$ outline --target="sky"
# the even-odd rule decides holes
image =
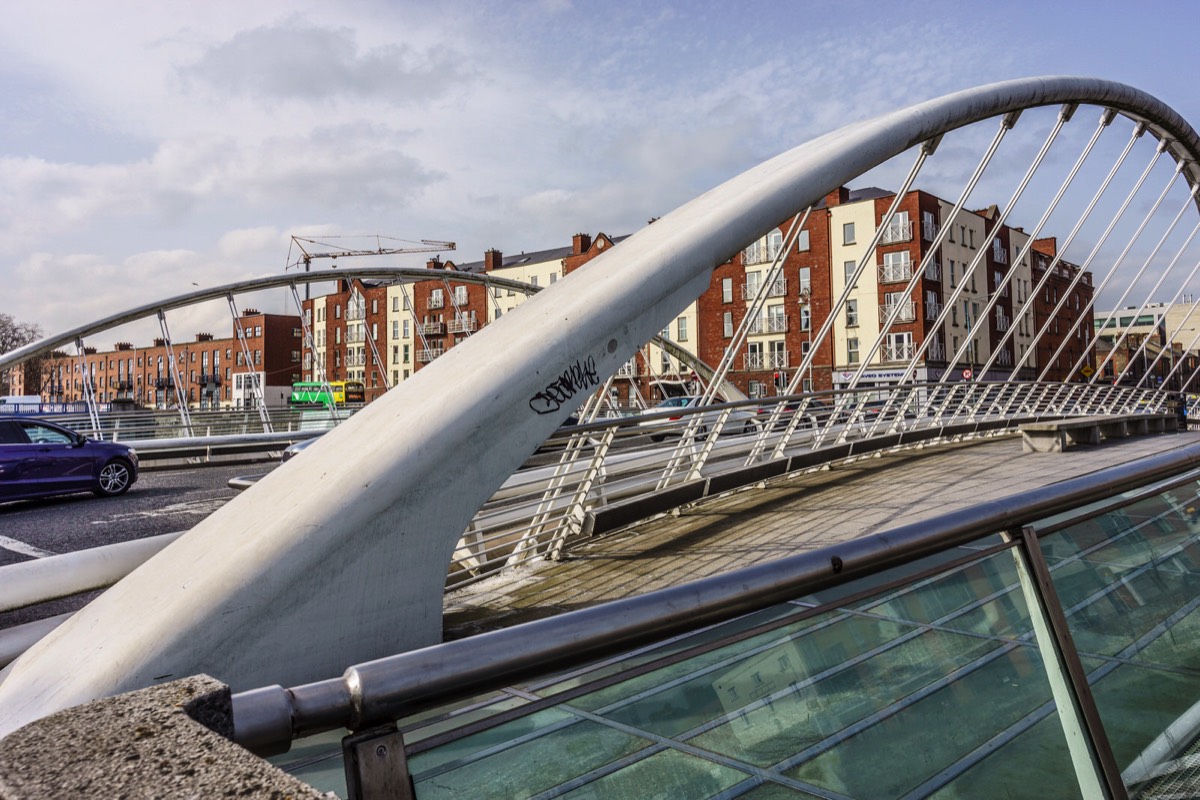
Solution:
[[[0,53],[0,310],[53,334],[147,302],[286,269],[292,237],[375,235],[457,242],[443,258],[476,262],[489,247],[510,254],[568,245],[574,232],[627,234],[760,161],[849,123],[958,90],[1005,79],[1042,75],[1084,75],[1128,83],[1158,97],[1196,125],[1200,115],[1194,36],[1200,5],[1190,2],[1005,2],[730,2],[531,0],[426,3],[376,0],[165,3],[146,0],[6,3]],[[975,161],[990,130],[946,147],[919,186],[951,194],[950,178]],[[210,306],[173,315],[172,338],[189,340],[197,329],[228,336],[228,312]],[[908,161],[865,176],[863,185],[898,185]],[[1030,153],[1046,129],[1032,123],[1012,151]],[[356,261],[361,266],[420,266],[427,254],[400,259]],[[1011,188],[999,180],[977,196],[999,203]],[[262,299],[262,310],[288,311],[281,296]],[[1089,134],[1095,114],[1075,137]]]

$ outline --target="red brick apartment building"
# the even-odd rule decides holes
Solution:
[[[845,386],[860,371],[860,386],[893,384],[916,359],[915,381],[964,378],[991,380],[1035,378],[1063,341],[1068,343],[1047,374],[1050,380],[1080,379],[1068,374],[1088,343],[1093,329],[1091,275],[1060,259],[1035,294],[1054,258],[1057,245],[1052,237],[1031,242],[1022,228],[999,224],[997,208],[961,212],[951,221],[952,203],[916,189],[903,196],[868,265],[859,275],[802,377],[802,387],[820,391]],[[270,389],[267,404],[281,404],[291,383],[301,380],[361,381],[370,402],[524,300],[519,292],[455,280],[459,274],[494,275],[546,287],[620,243],[625,238],[577,233],[567,247],[507,256],[491,248],[481,261],[461,264],[432,257],[426,264],[430,278],[405,285],[343,279],[333,293],[305,301],[303,315],[313,334],[312,347],[304,340],[300,318],[247,311],[241,318],[252,364],[246,365],[236,336],[218,341],[206,333],[174,348],[186,402],[201,407],[253,405],[251,371]],[[795,376],[877,232],[896,194],[877,188],[841,189],[831,192],[813,209],[797,239],[783,255],[782,273],[766,289],[766,302],[733,360],[729,380],[751,397],[774,395]],[[708,289],[662,331],[687,351],[714,367],[730,345],[793,220],[787,220],[713,271]],[[175,389],[164,342],[146,349],[122,344],[112,351],[51,359],[42,393],[46,400],[80,401],[85,370],[101,403],[118,400],[147,405],[173,405]],[[646,346],[618,371],[612,397],[619,405],[649,405],[665,396],[694,390],[692,368],[658,347]],[[1069,297],[1035,347],[1034,336],[1064,296]],[[895,316],[879,347],[874,347],[887,317]]]
[[[169,349],[163,339],[155,339],[150,347],[137,347],[127,342],[118,343],[109,351],[86,346],[83,356],[56,353],[44,361],[41,387],[25,387],[29,394],[40,394],[46,403],[69,403],[85,401],[86,380],[97,402],[164,408],[178,406],[178,389],[191,409],[254,406],[253,382],[246,377],[257,373],[263,386],[278,393],[300,379],[301,333],[299,316],[267,314],[249,308],[236,320],[231,337],[218,339],[209,333],[196,333],[193,341],[173,342]],[[238,328],[244,333],[245,351],[239,341]],[[171,370],[172,353],[178,370]]]

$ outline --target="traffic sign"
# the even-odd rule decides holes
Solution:
[[[1090,377],[1094,372],[1093,368],[1089,365],[1084,365],[1080,371],[1084,377]]]
[[[970,380],[974,374],[970,368],[962,369],[962,376],[964,380]]]

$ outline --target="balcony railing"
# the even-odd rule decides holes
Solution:
[[[904,242],[912,240],[912,222],[901,224],[893,221],[884,231],[881,240],[881,244],[886,244]]]
[[[788,367],[788,354],[786,350],[770,351],[767,357],[768,367],[771,369],[784,369]]]
[[[444,307],[444,300],[442,296],[436,295],[430,297],[427,302],[427,308],[432,309],[439,309]]]
[[[916,349],[912,343],[885,343],[882,350],[882,356],[885,361],[910,361],[913,357]]]
[[[767,287],[766,297],[780,297],[786,295],[787,288],[787,282],[785,278],[780,277]],[[762,286],[761,283],[749,283],[743,284],[743,295],[746,300],[753,299],[757,294]]]
[[[904,260],[890,262],[886,261],[879,265],[879,281],[883,283],[906,282],[913,276],[913,263],[910,259],[906,258]]]
[[[161,389],[174,388],[174,383],[172,379],[168,378],[156,378],[154,382],[155,388]]]
[[[911,322],[915,320],[915,304],[911,299],[898,303],[887,303],[879,306],[879,318],[881,323],[885,321],[894,308],[899,308],[895,322]]]
[[[448,325],[448,329],[450,333],[469,333],[478,330],[478,323],[474,320],[466,319],[468,320],[452,320]]]
[[[785,315],[775,317],[767,317],[765,321],[766,328],[766,332],[771,333],[779,333],[788,331],[788,321]]]
[[[199,382],[205,384],[220,385],[221,381],[220,375],[216,374],[201,374]]]
[[[444,353],[444,348],[428,348],[426,349],[418,349],[416,354],[418,362],[423,363],[430,362],[440,356]]]
[[[765,359],[763,353],[748,353],[745,358],[746,370],[750,371],[757,370],[761,370],[765,368]]]
[[[638,375],[636,363],[632,362],[627,362],[619,367],[615,374],[619,378],[632,378]]]
[[[940,302],[936,301],[931,302],[927,300],[925,304],[925,319],[929,321],[935,321],[942,311],[943,306]]]
[[[925,241],[933,241],[936,237],[940,229],[936,223],[924,222],[922,224],[922,236]]]
[[[434,321],[436,322],[429,322],[421,323],[418,327],[421,333],[425,335],[443,335],[446,331],[446,326],[444,322]]]
[[[939,261],[933,260],[926,264],[924,275],[926,279],[940,282],[942,277],[942,266]]]

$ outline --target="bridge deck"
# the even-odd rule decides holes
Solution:
[[[453,639],[709,576],[765,560],[775,559],[946,513],[982,501],[1001,498],[1200,441],[1200,432],[1135,437],[1056,453],[1022,454],[1020,437],[1006,436],[931,447],[865,459],[771,483],[765,488],[737,492],[687,508],[677,515],[651,520],[577,546],[563,562],[538,562],[448,594],[445,601],[444,638]]]

